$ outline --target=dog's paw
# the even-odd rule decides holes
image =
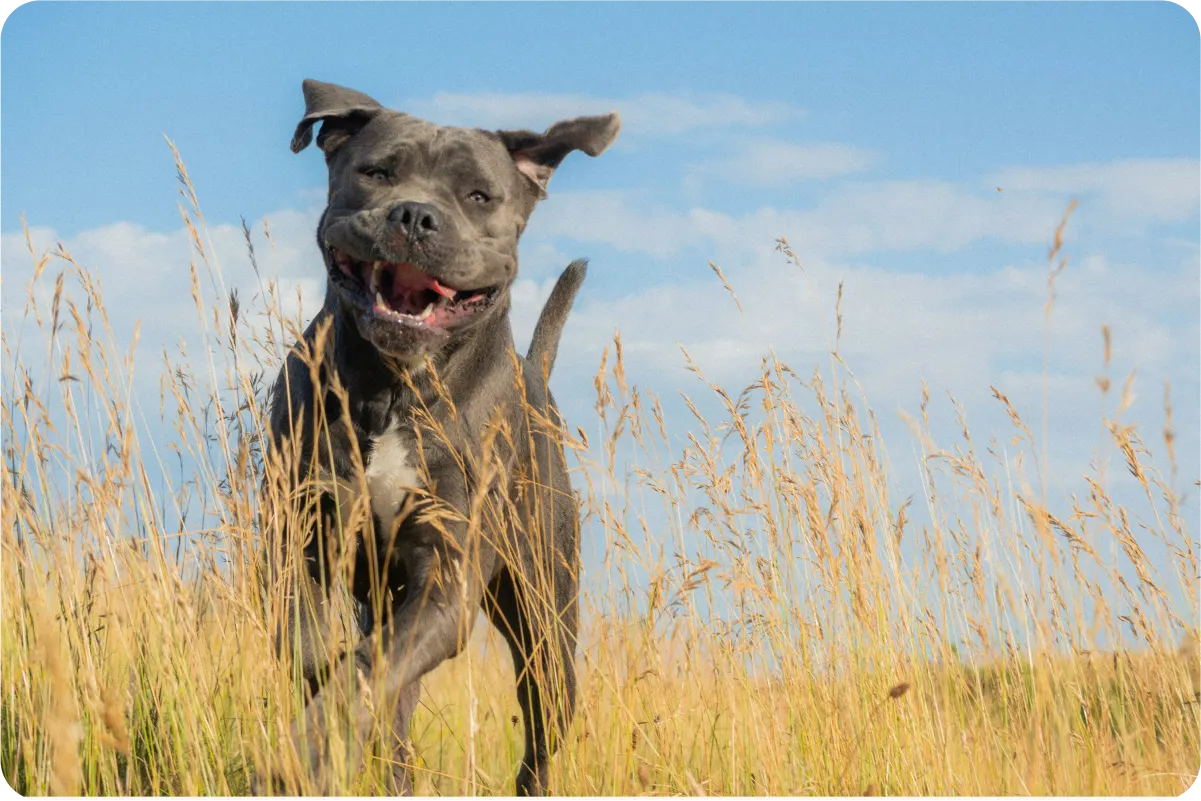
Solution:
[[[303,724],[294,724],[291,731],[291,740],[296,750],[301,769],[306,773],[311,794],[320,795],[328,795],[327,778],[327,770],[330,756],[326,725],[326,720],[323,701],[319,695],[308,707]]]
[[[305,778],[304,785],[305,794],[328,795],[334,790],[335,776],[341,776],[344,784],[360,770],[364,743],[374,720],[370,693],[359,671],[352,687],[344,687],[334,680],[308,704],[302,720],[292,725],[291,742],[295,750],[299,767]]]
[[[545,775],[539,777],[539,772],[533,769],[527,764],[523,763],[517,776],[515,789],[517,797],[539,797],[545,795],[545,785],[546,779]]]
[[[280,752],[254,771],[249,784],[249,794],[255,796],[300,795],[329,795],[335,791],[345,791],[361,773],[364,744],[373,727],[375,709],[371,690],[362,671],[358,669],[349,676],[333,674],[326,685],[307,705],[302,716],[291,725],[288,736],[281,737]]]
[[[281,738],[282,753],[273,757],[264,767],[256,767],[249,781],[248,794],[257,797],[311,795],[326,795],[323,770],[327,757],[328,745],[319,728],[323,720],[320,706],[316,709],[306,709],[305,720],[292,725],[289,738]]]

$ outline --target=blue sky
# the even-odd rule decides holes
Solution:
[[[353,86],[392,106],[447,124],[541,128],[564,116],[620,110],[626,123],[618,143],[598,160],[574,155],[559,169],[525,236],[513,315],[518,339],[527,336],[552,279],[571,257],[590,256],[593,266],[566,334],[554,385],[569,420],[591,420],[591,375],[614,330],[622,331],[632,379],[667,396],[697,389],[676,349],[682,343],[711,377],[736,390],[748,383],[769,346],[803,375],[829,363],[836,286],[845,284],[843,351],[881,418],[905,497],[914,448],[896,412],[916,410],[923,381],[962,400],[977,436],[1009,431],[988,387],[1000,387],[1032,421],[1039,417],[1047,244],[1070,199],[1081,201],[1066,236],[1070,265],[1059,281],[1049,350],[1054,490],[1081,491],[1078,475],[1096,455],[1101,415],[1113,412],[1093,383],[1101,364],[1101,324],[1114,329],[1114,377],[1138,369],[1139,398],[1127,416],[1158,442],[1164,379],[1172,380],[1183,488],[1198,474],[1199,254],[1201,55],[1197,25],[1187,11],[1171,3],[853,4],[53,3],[20,6],[6,20],[0,44],[0,221],[5,329],[19,311],[30,262],[18,232],[24,213],[40,246],[59,240],[102,278],[121,327],[140,317],[151,389],[155,354],[188,332],[188,255],[167,135],[184,154],[230,283],[250,281],[237,221],[271,222],[281,285],[301,292],[308,313],[320,302],[322,272],[311,237],[326,180],[320,156],[287,149],[302,108],[300,82],[306,76]],[[721,265],[746,309],[739,315],[709,269],[710,259]],[[803,274],[773,251],[775,237],[786,236],[806,266]],[[946,432],[956,430],[950,406],[937,400],[934,415]]]
[[[322,182],[320,160],[294,158],[285,145],[297,113],[299,79],[313,76],[362,88],[395,108],[441,93],[546,93],[621,98],[644,92],[699,96],[725,92],[753,104],[776,103],[801,111],[755,130],[791,139],[846,143],[878,153],[872,177],[963,179],[1009,164],[1046,165],[1127,157],[1195,157],[1198,145],[1197,30],[1187,11],[1170,4],[880,4],[516,4],[98,4],[58,3],[19,6],[3,25],[3,230],[13,228],[12,213],[22,211],[68,235],[116,220],[136,220],[158,230],[175,226],[172,166],[159,136],[165,132],[181,147],[213,217],[264,216]],[[559,177],[559,189],[642,186],[669,202],[680,197],[681,172],[731,132],[717,125],[676,134],[654,146],[629,144],[621,160]],[[725,186],[719,191],[735,206],[793,197],[796,185],[764,191]]]

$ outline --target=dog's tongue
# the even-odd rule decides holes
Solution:
[[[430,290],[447,299],[453,299],[457,291],[443,285],[431,276],[409,263],[379,265],[378,269],[385,273],[392,272],[392,290],[395,295],[419,293],[425,290]]]
[[[430,278],[430,283],[429,288],[441,296],[449,300],[453,300],[457,294],[456,290],[452,289],[440,284],[436,279]]]

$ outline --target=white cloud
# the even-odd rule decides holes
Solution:
[[[532,217],[524,245],[551,237],[564,237],[579,242],[595,242],[604,243],[623,251],[644,252],[665,258],[673,254],[694,238],[697,226],[689,213],[680,213],[661,207],[644,208],[626,193],[615,191],[556,193],[553,202],[545,202]]]
[[[230,292],[237,290],[244,308],[250,308],[262,287],[251,266],[244,234],[239,225],[213,225],[202,239],[211,272],[194,252],[188,231],[182,227],[163,234],[132,223],[120,222],[88,230],[69,238],[60,238],[53,229],[41,228],[30,231],[38,254],[57,248],[58,242],[99,284],[117,341],[128,341],[136,323],[139,327],[139,361],[146,366],[138,371],[157,374],[159,357],[164,347],[173,352],[178,342],[191,342],[190,351],[195,354],[199,336],[211,319],[201,320],[193,300],[190,263],[196,263],[206,305],[227,302]],[[252,228],[256,256],[264,282],[276,277],[283,312],[289,316],[310,315],[319,307],[324,293],[324,269],[312,237],[318,214],[317,210],[283,210],[269,217],[271,240],[266,239],[261,221]],[[23,234],[11,233],[0,236],[0,256],[4,269],[3,315],[5,331],[12,335],[20,325],[34,266]],[[67,265],[53,258],[33,289],[46,308],[57,276]],[[82,303],[82,294],[68,282],[69,296]],[[247,318],[247,325],[259,325],[259,320]]]
[[[1034,198],[1022,203],[1001,201],[985,193],[971,193],[945,181],[913,180],[844,183],[810,210],[795,211],[764,209],[744,221],[743,227],[769,235],[784,235],[807,251],[827,255],[929,249],[950,253],[982,238],[1011,243],[1028,243],[1045,241],[1062,211],[1062,206],[1050,199]]]
[[[624,135],[675,135],[702,128],[760,127],[798,120],[805,115],[802,110],[777,102],[754,102],[729,94],[681,95],[651,92],[622,98],[561,94],[436,94],[431,98],[404,104],[404,110],[443,124],[490,128],[523,128],[543,130],[557,120],[575,116],[604,114],[616,109],[622,115]]]
[[[912,390],[923,376],[936,385],[982,385],[1006,365],[1037,364],[1041,354],[1047,278],[1046,265],[1035,261],[973,274],[933,275],[811,260],[802,272],[777,255],[738,272],[726,271],[744,311],[740,314],[711,273],[694,283],[656,287],[613,300],[585,304],[573,315],[571,339],[575,346],[605,340],[618,327],[631,350],[647,353],[651,372],[680,364],[673,344],[680,341],[700,360],[712,349],[709,370],[726,378],[744,377],[746,363],[727,362],[721,354],[773,347],[796,356],[819,357],[833,345],[837,284],[844,282],[842,352],[864,369],[864,380],[883,388],[903,381]],[[1051,321],[1052,356],[1089,374],[1100,367],[1100,324],[1113,328],[1116,346],[1128,365],[1164,373],[1187,364],[1198,350],[1187,329],[1196,325],[1195,299],[1201,287],[1189,261],[1153,275],[1134,265],[1112,265],[1101,256],[1089,256],[1059,275]]]
[[[1083,194],[1083,202],[1073,218],[1071,231],[1098,238],[1152,223],[1172,223],[1198,216],[1197,162],[1166,160],[1036,169],[1018,168],[992,176],[1005,191],[998,193],[991,179],[982,191],[936,180],[843,181],[809,209],[765,207],[739,216],[702,208],[679,211],[649,204],[639,195],[618,191],[561,193],[537,213],[531,225],[532,237],[563,237],[606,244],[623,251],[644,252],[663,259],[691,245],[720,260],[757,252],[780,235],[810,256],[836,257],[887,251],[931,250],[950,254],[980,240],[1022,245],[1047,244],[1066,210],[1071,193]],[[1195,249],[1195,241],[1182,244]]]
[[[800,144],[776,139],[756,138],[740,142],[737,154],[727,160],[715,159],[709,160],[693,168],[693,176],[717,175],[735,182],[752,186],[776,186],[800,181],[826,178],[865,171],[878,160],[877,155],[870,151],[845,144],[831,143]]]
[[[558,277],[557,274],[541,281],[520,278],[513,284],[511,297],[512,303],[510,316],[512,323],[515,346],[519,353],[525,353],[538,317]]]
[[[803,272],[776,255],[728,276],[742,304],[741,314],[711,273],[693,283],[655,287],[610,300],[590,301],[587,284],[567,326],[556,369],[557,393],[567,412],[588,421],[592,378],[604,347],[620,330],[630,380],[669,399],[685,391],[698,403],[710,394],[684,369],[681,344],[709,378],[733,393],[755,379],[760,359],[772,350],[806,381],[816,368],[828,375],[836,332],[835,296],[843,281],[843,330],[839,349],[867,394],[895,460],[906,460],[911,440],[897,412],[916,413],[924,379],[935,396],[934,429],[944,444],[959,433],[943,393],[950,392],[965,406],[980,449],[994,433],[1005,442],[1014,432],[1000,404],[990,396],[990,385],[1006,393],[1036,432],[1042,415],[1043,347],[1047,265],[1036,259],[983,272],[934,275],[810,259]],[[1049,430],[1054,486],[1081,489],[1077,477],[1104,439],[1100,420],[1114,411],[1117,389],[1130,371],[1138,370],[1139,399],[1124,420],[1138,423],[1153,445],[1162,424],[1162,381],[1171,379],[1177,409],[1193,408],[1200,400],[1196,365],[1201,358],[1196,302],[1201,287],[1194,257],[1158,267],[1155,273],[1135,264],[1114,264],[1096,255],[1078,259],[1060,276],[1048,335]],[[1113,330],[1112,393],[1103,399],[1094,380],[1102,371],[1102,323]],[[1199,443],[1196,419],[1176,413],[1178,453],[1195,453]],[[908,480],[901,485],[906,494],[917,488]],[[897,475],[910,477],[908,463]]]
[[[1041,243],[1047,241],[1065,206],[1054,198],[1038,196],[1022,200],[999,199],[984,193],[973,194],[941,181],[889,181],[843,184],[809,210],[765,208],[737,216],[699,207],[683,212],[641,205],[637,196],[615,191],[556,194],[553,203],[538,211],[529,229],[535,238],[561,236],[584,242],[604,243],[622,251],[645,252],[661,258],[675,254],[685,247],[696,247],[719,260],[759,252],[781,235],[808,254],[827,256],[927,249],[950,253],[983,238],[1009,243]]]
[[[1201,163],[1193,159],[1143,159],[1046,167],[1015,167],[1002,170],[989,177],[988,183],[1002,188],[1005,194],[1036,193],[1098,197],[1109,220],[1129,225],[1139,225],[1152,221],[1179,222],[1197,217],[1201,195],[1197,189],[1201,182]]]

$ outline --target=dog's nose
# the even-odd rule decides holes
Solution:
[[[402,227],[408,237],[417,240],[427,238],[439,232],[442,226],[440,215],[432,205],[419,202],[406,202],[396,206],[390,210],[388,217],[389,221]]]

